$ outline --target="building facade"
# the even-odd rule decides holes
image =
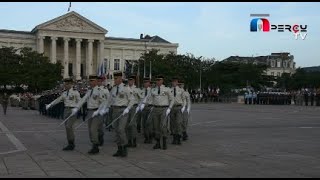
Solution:
[[[222,61],[231,62],[249,63],[258,64],[264,64],[268,66],[268,67],[265,73],[267,75],[281,77],[283,73],[285,73],[294,74],[296,70],[296,64],[294,61],[294,56],[289,53],[271,53],[271,55],[263,56],[251,57],[247,57],[231,56],[224,60]]]
[[[92,74],[98,74],[99,69],[103,63],[106,70],[111,75],[108,83],[112,84],[113,72],[118,70],[125,71],[125,62],[128,61],[135,64],[146,50],[157,49],[162,54],[167,54],[171,52],[177,53],[178,44],[169,42],[158,36],[144,36],[141,34],[139,39],[131,38],[120,38],[107,36],[108,31],[91,21],[77,13],[73,11],[36,26],[31,32],[10,30],[0,30],[0,46],[11,46],[16,48],[29,47],[50,58],[51,63],[61,62],[63,66],[63,78],[72,77],[77,80],[81,80]]]

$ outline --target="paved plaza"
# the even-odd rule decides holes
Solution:
[[[256,105],[230,104],[193,104],[192,117],[189,123],[189,140],[180,146],[171,144],[171,137],[166,150],[152,150],[153,144],[143,144],[142,134],[138,137],[138,148],[128,150],[128,158],[121,158],[111,157],[117,148],[114,142],[114,132],[105,131],[105,142],[98,155],[90,155],[86,153],[91,147],[88,136],[87,125],[80,127],[76,132],[76,150],[68,153],[61,150],[67,144],[64,127],[58,127],[62,120],[53,119],[39,115],[39,111],[25,110],[9,107],[6,117],[0,110],[0,177],[140,177],[144,178],[151,177],[237,177],[320,177],[320,107]]]

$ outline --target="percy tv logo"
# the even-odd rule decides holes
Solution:
[[[306,38],[307,34],[307,25],[295,24],[291,25],[287,24],[282,24],[278,25],[270,24],[269,20],[266,18],[264,17],[269,17],[269,14],[251,14],[250,16],[257,16],[260,18],[255,18],[251,20],[250,25],[250,31],[253,32],[260,32],[258,31],[267,32],[273,31],[284,32],[292,32],[296,41],[299,37],[303,40]]]

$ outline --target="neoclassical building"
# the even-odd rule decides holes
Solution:
[[[63,66],[63,78],[72,77],[78,80],[85,78],[91,74],[97,74],[99,66],[104,62],[106,69],[111,75],[116,70],[125,71],[125,61],[136,62],[145,51],[152,49],[158,49],[159,53],[166,54],[172,52],[177,53],[178,44],[169,42],[158,36],[140,35],[140,38],[129,38],[107,37],[108,31],[91,21],[77,13],[73,11],[36,26],[31,32],[11,30],[0,30],[0,46],[12,46],[18,48],[29,47],[49,57],[52,64],[60,61]],[[108,81],[112,82],[112,78]]]

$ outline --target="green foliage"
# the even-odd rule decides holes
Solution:
[[[20,53],[18,53],[18,49],[11,47],[4,47],[0,49],[0,85],[6,86],[8,85],[12,85],[17,87],[21,85],[27,85],[29,90],[29,91],[36,92],[53,88],[56,84],[56,82],[62,79],[61,74],[62,67],[60,63],[55,64],[51,64],[48,59],[48,58],[34,51],[30,48],[24,48],[20,49]]]
[[[298,89],[306,87],[313,88],[319,88],[320,86],[320,72],[307,72],[300,68],[299,67],[296,71],[296,73],[290,76],[290,74],[283,74],[281,77],[277,78],[277,87],[281,88],[292,89]]]

